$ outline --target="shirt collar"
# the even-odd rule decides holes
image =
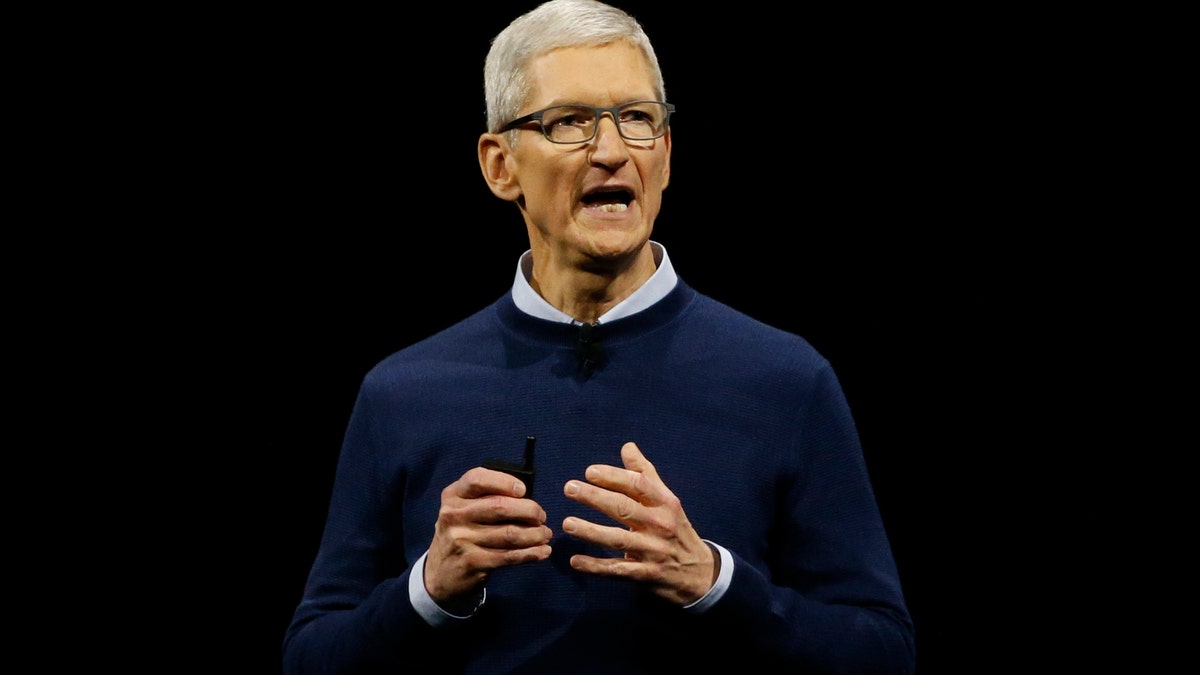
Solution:
[[[629,296],[599,317],[597,322],[604,323],[640,312],[662,299],[674,288],[678,279],[665,248],[652,240],[650,244],[655,259],[656,271],[646,282]],[[519,259],[512,290],[512,296],[516,306],[524,312],[538,318],[564,323],[581,323],[551,305],[533,289],[529,282],[532,266],[531,250],[527,250]]]

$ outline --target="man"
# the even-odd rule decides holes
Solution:
[[[450,673],[670,673],[710,667],[715,660],[822,673],[910,673],[914,663],[913,630],[850,412],[830,364],[801,338],[770,327],[696,292],[677,276],[665,249],[649,239],[670,177],[671,113],[654,49],[635,19],[595,0],[552,0],[512,22],[494,41],[484,66],[489,129],[477,142],[481,173],[494,194],[514,204],[524,219],[531,248],[520,258],[512,291],[472,316],[385,359],[366,374],[344,438],[323,540],[283,647],[287,673],[401,672],[406,665]]]

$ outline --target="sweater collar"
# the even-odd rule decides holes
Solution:
[[[676,278],[671,289],[654,303],[645,309],[618,319],[610,319],[596,327],[596,338],[608,345],[615,345],[640,336],[678,320],[697,296],[696,292],[681,279]],[[564,347],[572,346],[576,343],[580,329],[580,324],[546,318],[529,313],[517,305],[513,292],[501,297],[496,305],[497,317],[504,326],[516,335],[528,340],[545,343],[549,346]]]

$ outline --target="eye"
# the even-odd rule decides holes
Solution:
[[[590,125],[595,114],[589,109],[570,106],[557,107],[544,112],[542,119],[543,124],[547,129],[574,127],[586,127]]]
[[[554,127],[559,126],[565,127],[566,126],[577,126],[577,115],[565,115],[551,120],[548,126]]]

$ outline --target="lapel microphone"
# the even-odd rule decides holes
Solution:
[[[599,322],[581,324],[577,345],[577,355],[580,367],[586,374],[590,374],[602,361],[604,354],[603,350],[597,341],[597,332],[600,325]]]

